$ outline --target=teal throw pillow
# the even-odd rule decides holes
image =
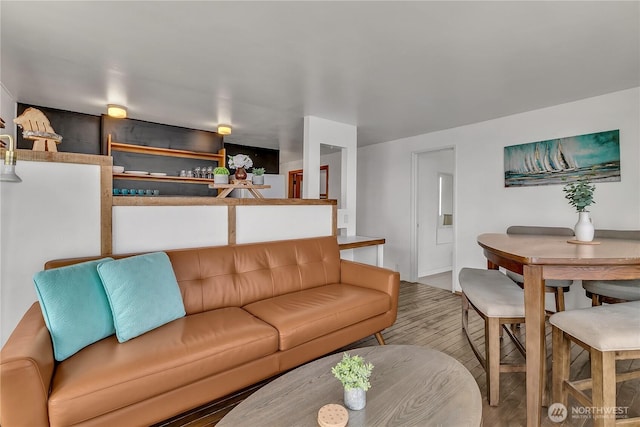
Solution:
[[[116,333],[119,342],[124,342],[129,340],[185,315],[184,305],[180,291],[169,257],[163,251],[116,260],[100,264],[97,269],[104,286],[113,316]]]
[[[105,257],[104,259],[86,262],[54,269],[46,270],[36,273],[33,278],[37,295],[46,325],[50,332],[53,344],[54,356],[57,361],[63,361],[88,345],[114,334],[115,330],[111,310],[101,281],[97,271],[97,266],[102,262],[113,260]]]

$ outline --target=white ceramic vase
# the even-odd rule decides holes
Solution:
[[[593,240],[594,234],[594,227],[590,217],[589,212],[586,211],[582,212],[578,212],[579,218],[574,228],[576,240],[585,242],[589,242]]]
[[[218,174],[214,175],[214,183],[217,184],[228,184],[229,182],[229,175],[223,174]]]
[[[348,409],[355,410],[359,410],[363,409],[366,405],[366,390],[359,388],[348,389],[344,388],[344,401],[345,405]]]

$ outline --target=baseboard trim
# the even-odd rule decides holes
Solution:
[[[451,271],[453,270],[452,266],[447,266],[449,267],[444,267],[423,272],[419,273],[418,277],[422,277],[429,276],[446,272]]]

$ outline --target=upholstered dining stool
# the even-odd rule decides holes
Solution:
[[[584,407],[593,407],[594,427],[608,427],[616,425],[616,383],[640,377],[640,370],[616,375],[616,360],[640,359],[640,301],[631,302],[566,311],[552,315],[550,319],[553,329],[553,367],[552,371],[553,401],[567,406],[569,393]],[[570,346],[571,340],[590,352],[591,368],[591,378],[572,382],[569,377],[571,356]],[[624,420],[624,425],[640,425],[640,417]],[[583,391],[587,389],[591,389],[591,399]]]
[[[585,290],[586,296],[592,300],[592,306],[598,306],[604,303],[610,304],[640,300],[640,279],[635,279],[631,280],[583,280],[582,285]],[[640,230],[603,230],[597,229],[594,235],[594,239],[603,238],[631,240],[636,240],[640,241]]]
[[[524,292],[520,289],[504,274],[497,270],[490,270],[470,268],[463,268],[459,274],[459,280],[462,290],[462,327],[472,349],[486,373],[487,391],[487,398],[490,406],[497,406],[499,402],[499,377],[501,372],[526,372],[526,364],[502,364],[500,350],[501,326],[524,357],[525,349],[521,343],[505,325],[524,323]],[[468,329],[468,319],[469,307],[473,308],[483,319],[485,324],[484,331],[485,356],[483,357],[471,338]]]
[[[588,298],[592,299],[592,306],[599,306],[603,303],[611,304],[634,301],[640,300],[640,278],[633,280],[603,280],[583,281],[583,287]]]
[[[574,236],[574,232],[571,228],[561,227],[531,226],[510,226],[507,230],[507,234],[550,235],[564,236],[570,238]],[[551,279],[545,281],[545,292],[554,294],[556,312],[565,311],[564,293],[570,291],[570,285],[574,282],[571,280],[555,280]],[[517,284],[522,288],[524,287],[524,278],[522,274],[508,270],[506,270],[506,274]]]

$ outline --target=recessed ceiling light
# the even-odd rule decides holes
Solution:
[[[231,134],[232,128],[230,125],[218,125],[217,129],[217,133],[221,135],[227,135]]]
[[[127,108],[119,105],[112,104],[108,104],[107,113],[110,117],[119,118],[126,118],[127,116]]]

